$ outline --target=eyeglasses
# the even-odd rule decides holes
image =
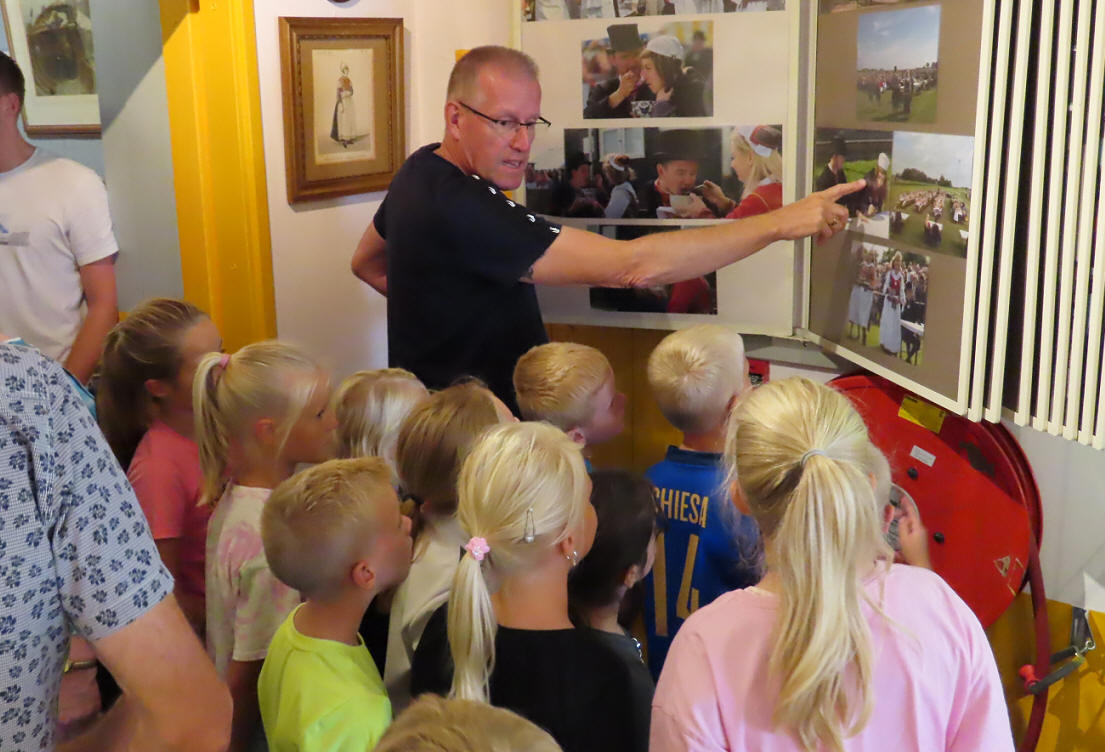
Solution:
[[[544,118],[539,116],[536,121],[528,122],[522,122],[511,119],[497,119],[489,116],[464,103],[457,101],[461,106],[487,121],[492,125],[496,133],[505,140],[513,139],[521,129],[525,128],[529,137],[533,138],[539,125],[545,128],[551,127],[551,122]]]

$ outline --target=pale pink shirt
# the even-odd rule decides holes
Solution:
[[[180,539],[179,571],[173,573],[180,591],[203,599],[204,595],[206,533],[211,510],[209,506],[199,506],[203,480],[197,445],[195,441],[178,433],[162,422],[155,421],[142,438],[131,461],[127,475],[148,521],[155,540]]]
[[[273,635],[286,617],[301,601],[299,593],[280,582],[269,568],[263,548],[260,526],[261,514],[271,489],[231,485],[218,502],[208,528],[206,570],[207,647],[220,677],[225,680],[230,660],[246,662],[264,659]]]
[[[926,569],[894,564],[884,581],[885,588],[880,599],[880,577],[867,581],[866,590],[892,620],[892,624],[865,605],[865,614],[872,631],[874,664],[873,715],[862,731],[843,743],[847,752],[1013,752],[1013,740],[1002,688],[990,646],[976,617],[941,578]],[[780,685],[767,669],[777,619],[778,597],[757,587],[725,594],[691,616],[680,629],[668,655],[653,702],[650,752],[741,750],[747,752],[802,752],[793,735],[773,729],[772,720]]]

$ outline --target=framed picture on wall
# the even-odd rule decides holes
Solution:
[[[0,4],[10,53],[26,78],[26,93],[23,112],[25,131],[32,136],[71,135],[97,135],[100,131],[100,117],[96,83],[96,71],[92,32],[90,0],[0,0]]]
[[[287,195],[290,204],[385,189],[405,157],[404,131],[403,30],[401,19],[304,18],[279,18],[280,26]]]

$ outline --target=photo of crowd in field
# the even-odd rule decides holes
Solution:
[[[857,41],[857,82],[856,117],[862,121],[932,123],[937,118],[938,50],[941,8],[938,4],[883,12],[862,14],[858,20]]]
[[[895,164],[889,195],[890,237],[895,240],[963,258],[967,255],[973,162],[973,137],[965,136],[902,132],[896,132],[893,137]]]

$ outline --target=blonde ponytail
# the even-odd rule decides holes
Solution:
[[[861,582],[875,564],[883,566],[893,557],[881,529],[882,502],[877,498],[870,478],[881,474],[863,421],[845,397],[830,388],[805,379],[786,379],[755,390],[738,405],[730,425],[726,454],[764,536],[768,569],[778,575],[781,593],[779,620],[769,667],[782,683],[774,715],[775,724],[792,732],[804,749],[842,750],[844,739],[859,732],[871,716],[873,663],[870,631],[861,607],[866,599]]]
[[[448,614],[448,634],[454,669],[451,697],[487,701],[489,681],[494,664],[494,644],[497,624],[489,593],[503,577],[532,568],[550,548],[582,528],[588,496],[587,477],[580,446],[559,429],[545,423],[514,423],[495,426],[480,438],[463,463],[458,482],[458,521],[468,536],[487,544],[487,554],[464,553],[456,573],[450,596]]]
[[[229,479],[229,456],[233,444],[247,440],[251,423],[263,417],[275,418],[279,440],[278,446],[282,447],[293,425],[309,402],[321,372],[318,364],[299,349],[286,343],[270,340],[248,345],[232,355],[211,353],[203,357],[198,364],[193,383],[193,410],[195,418],[195,436],[199,449],[203,480],[201,504],[212,505],[216,503]]]

